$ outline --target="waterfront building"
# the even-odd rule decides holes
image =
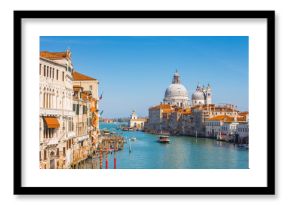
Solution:
[[[68,50],[64,52],[56,52],[40,51],[40,66],[39,70],[40,80],[40,113],[39,117],[40,131],[40,168],[45,169],[65,169],[74,167],[82,160],[86,159],[98,142],[96,138],[99,136],[98,110],[98,81],[95,79],[77,72],[74,70],[71,58],[71,52]]]
[[[247,122],[242,122],[244,123],[239,123],[237,126],[237,132],[239,139],[239,143],[248,144],[249,140],[249,123]]]
[[[74,93],[73,98],[74,102],[73,106],[73,110],[75,113],[74,121],[76,137],[73,149],[74,154],[72,166],[77,168],[79,164],[89,156],[98,145],[100,132],[99,127],[99,121],[98,110],[99,106],[98,93],[98,87],[99,81],[91,77],[75,71],[73,73],[73,85]]]
[[[246,118],[247,117],[238,115],[234,116],[224,115],[219,115],[210,118],[206,120],[206,136],[208,137],[212,137],[216,138],[220,140],[229,141],[233,141],[236,139],[234,138],[237,133],[237,129],[240,123],[246,123]]]
[[[138,118],[138,117],[135,111],[133,111],[130,118],[129,123],[129,127],[132,128],[139,130],[143,130],[144,129],[144,125],[147,120],[146,118]]]
[[[212,104],[212,89],[210,85],[204,86],[198,86],[192,95],[191,101],[189,104],[187,90],[181,83],[179,73],[176,71],[173,76],[172,83],[166,90],[163,102],[159,105],[153,106],[149,108],[149,117],[148,121],[145,125],[145,131],[153,133],[160,133],[165,132],[176,135],[184,135],[210,137],[215,137],[222,131],[226,131],[225,133],[229,136],[236,132],[238,122],[244,121],[248,121],[248,112],[239,112],[236,106],[229,104]],[[237,122],[233,122],[236,117]],[[223,120],[219,120],[219,118],[223,118]],[[224,120],[224,118],[232,120]]]
[[[102,122],[107,123],[113,123],[115,121],[113,119],[103,118],[102,117]]]
[[[78,87],[76,86],[82,87],[84,92],[92,98],[92,100],[90,103],[96,102],[95,103],[95,105],[92,105],[94,110],[92,113],[91,119],[94,119],[95,127],[95,131],[98,136],[100,134],[99,125],[99,102],[98,89],[99,81],[96,79],[78,72],[74,71],[73,74],[73,86]]]
[[[182,107],[187,107],[189,104],[188,94],[187,90],[184,85],[181,84],[180,76],[178,72],[179,71],[176,71],[173,76],[172,82],[167,89],[166,88],[165,95],[163,101],[164,104],[167,104],[174,105]]]
[[[89,134],[91,124],[91,118],[89,114],[89,106],[90,108],[89,101],[89,97],[90,97],[83,89],[83,87],[77,86],[73,86],[74,93],[73,98],[73,110],[75,113],[74,120],[73,118],[74,124],[74,128],[76,136],[75,135],[73,146],[72,144],[73,156],[73,161],[71,165],[73,167],[77,167],[78,164],[89,156],[90,152],[91,142]]]
[[[194,132],[197,132],[199,136],[211,137],[210,136],[212,135],[207,134],[206,128],[207,122],[210,119],[219,116],[226,116],[233,117],[238,116],[238,111],[234,105],[228,104],[222,104],[218,105],[212,104],[208,104],[210,105],[196,105],[191,108],[192,109],[194,125]]]
[[[183,108],[176,106],[172,106],[168,104],[160,104],[160,105],[149,108],[149,119],[146,125],[146,131],[154,133],[167,132],[176,135],[189,135],[193,136],[197,135],[206,137],[212,135],[206,134],[206,127],[208,119],[217,116],[222,115],[226,115],[231,117],[238,116],[238,110],[232,105],[227,104],[225,105],[218,105],[212,104],[208,105],[204,104],[196,105],[191,107]]]
[[[39,123],[40,151],[39,155],[40,159],[40,168],[44,169],[65,168],[69,168],[72,158],[72,154],[71,150],[72,144],[72,139],[75,135],[73,128],[73,121],[74,113],[72,109],[72,98],[73,90],[72,77],[73,67],[71,59],[71,52],[68,50],[64,52],[55,52],[41,51],[40,56],[39,73],[40,79],[39,83],[40,89],[39,98],[40,108]]]
[[[149,117],[148,121],[145,126],[145,130],[149,131],[150,132],[161,132],[162,128],[162,123],[163,113],[168,115],[169,118],[169,113],[171,113],[173,111],[174,107],[169,104],[160,103],[162,104],[155,106],[149,108]]]

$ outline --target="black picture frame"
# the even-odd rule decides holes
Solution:
[[[206,194],[215,195],[271,195],[275,194],[275,104],[275,68],[275,11],[14,11],[14,195],[46,195],[50,194],[59,195],[113,195],[127,194],[134,195],[202,195]],[[135,18],[139,19],[154,18],[192,18],[247,19],[266,19],[267,23],[267,186],[265,187],[26,187],[22,186],[22,162],[21,158],[22,154],[22,122],[18,123],[22,115],[21,107],[19,105],[22,101],[22,73],[25,72],[21,67],[22,57],[22,41],[22,19],[56,19],[59,18],[77,18],[81,19],[92,18]]]

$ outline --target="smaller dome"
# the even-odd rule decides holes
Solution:
[[[192,95],[192,100],[204,100],[205,98],[204,97],[204,93],[202,91],[198,90],[196,90]]]

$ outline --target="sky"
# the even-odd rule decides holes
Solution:
[[[103,97],[100,103],[100,110],[103,110],[103,117],[108,118],[129,117],[134,109],[138,116],[148,116],[148,108],[158,104],[163,101],[165,90],[171,83],[174,72],[178,70],[181,77],[181,82],[187,89],[190,99],[198,84],[203,85],[211,84],[212,90],[212,102],[216,104],[225,103],[233,104],[237,106],[240,111],[248,111],[248,36],[42,36],[40,39],[40,51],[60,52],[70,49],[72,53],[72,61],[75,70],[79,72],[99,80],[99,96],[103,92]]]

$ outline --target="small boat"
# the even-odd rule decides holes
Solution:
[[[104,131],[103,129],[103,133],[106,135],[109,135],[110,133],[110,131],[105,129]]]
[[[249,150],[248,144],[238,144],[238,148],[247,150],[248,148]]]
[[[161,135],[158,141],[161,143],[169,143],[170,141],[169,136],[163,135],[162,137]]]
[[[132,137],[128,140],[132,141],[136,141],[136,137]]]

